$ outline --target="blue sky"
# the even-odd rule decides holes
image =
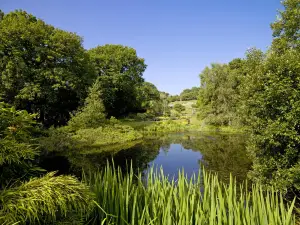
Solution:
[[[276,19],[276,10],[281,8],[280,0],[117,0],[34,0],[0,0],[0,7],[5,13],[18,9],[22,9],[42,19],[48,23],[65,30],[75,32],[84,38],[84,45],[86,49],[105,44],[120,44],[130,46],[136,49],[139,56],[145,58],[148,67],[144,75],[146,80],[155,84],[159,90],[168,92],[172,94],[179,94],[183,89],[200,85],[199,73],[212,62],[225,63],[237,57],[243,57],[246,49],[254,46],[264,50],[270,45],[272,38],[270,23]]]

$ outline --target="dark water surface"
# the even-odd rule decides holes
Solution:
[[[115,146],[108,146],[107,148],[89,149],[78,150],[65,153],[52,153],[44,157],[40,162],[41,166],[49,171],[56,170],[63,174],[72,174],[80,176],[82,169],[86,170],[95,171],[104,167],[107,161],[113,159],[115,165],[119,166],[124,170],[126,170],[128,163],[132,162],[132,167],[137,171],[147,171],[151,166],[163,168],[165,174],[176,178],[179,170],[183,168],[185,173],[190,176],[204,166],[208,171],[218,172],[219,176],[222,180],[227,181],[230,173],[240,181],[244,180],[251,165],[251,163],[247,156],[245,149],[245,143],[246,137],[242,135],[223,134],[191,133],[180,133],[150,137],[144,139],[138,142]]]

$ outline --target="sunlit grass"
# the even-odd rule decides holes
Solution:
[[[204,171],[197,176],[193,175],[192,179],[187,179],[183,172],[179,173],[178,180],[170,179],[163,174],[163,170],[157,170],[151,169],[146,178],[143,178],[140,172],[136,177],[132,171],[125,175],[123,175],[120,169],[114,170],[109,164],[104,171],[89,176],[85,176],[85,182],[87,182],[96,196],[97,207],[90,216],[92,224],[111,224],[126,225],[130,224],[173,225],[201,224],[214,225],[224,224],[235,225],[270,225],[291,225],[295,224],[295,219],[292,213],[294,205],[294,201],[289,207],[285,204],[281,194],[273,190],[266,191],[259,185],[251,185],[251,192],[247,186],[237,185],[232,177],[228,185],[219,181],[217,176]]]

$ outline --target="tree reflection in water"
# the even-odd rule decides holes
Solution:
[[[200,169],[202,165],[208,170],[219,174],[219,178],[227,182],[231,173],[238,181],[242,181],[246,178],[247,173],[251,166],[251,162],[246,153],[245,146],[246,137],[242,135],[195,133],[178,133],[161,136],[153,136],[145,138],[143,141],[124,144],[117,146],[108,146],[107,148],[95,149],[84,149],[63,153],[51,153],[51,155],[46,156],[40,161],[41,166],[47,170],[58,170],[62,173],[66,173],[73,174],[77,176],[81,175],[83,169],[92,172],[103,168],[107,162],[113,159],[115,166],[120,166],[123,171],[127,170],[129,164],[132,163],[132,168],[136,171],[144,171],[148,168],[149,164],[155,160],[161,150],[167,155],[172,151],[172,144],[180,144],[182,147],[183,155],[185,150],[189,150],[202,153],[202,159],[198,160],[198,165]]]

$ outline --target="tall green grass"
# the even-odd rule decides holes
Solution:
[[[194,224],[221,225],[225,224],[232,225],[291,225],[295,224],[295,218],[292,213],[294,206],[294,201],[289,206],[285,204],[281,194],[273,190],[268,191],[264,191],[260,185],[252,185],[251,190],[246,186],[236,184],[235,180],[231,178],[229,184],[221,183],[216,175],[208,173],[204,171],[197,176],[193,175],[192,179],[187,179],[183,171],[180,172],[177,180],[171,180],[163,174],[163,170],[157,170],[151,169],[145,179],[140,172],[136,177],[132,171],[127,174],[122,174],[121,169],[114,170],[112,166],[108,166],[101,172],[84,177],[85,182],[89,184],[96,197],[96,202],[97,206],[90,216],[90,224],[96,224],[139,225],[143,224],[154,225],[185,225]]]

